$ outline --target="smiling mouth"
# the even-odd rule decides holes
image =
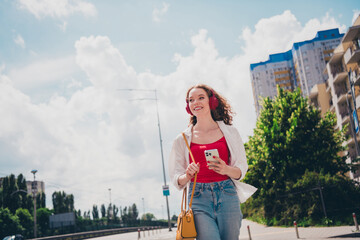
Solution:
[[[195,111],[201,110],[203,108],[201,107],[195,107],[194,110]]]

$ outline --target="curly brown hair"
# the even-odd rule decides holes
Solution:
[[[204,84],[198,84],[189,88],[186,95],[186,100],[188,100],[190,91],[195,88],[200,88],[204,90],[209,98],[214,94],[217,99],[219,103],[215,110],[211,110],[211,115],[214,121],[223,121],[224,123],[228,125],[232,125],[232,121],[234,113],[230,105],[226,99],[210,87]],[[197,122],[197,118],[193,114],[190,118],[190,124],[195,125]]]

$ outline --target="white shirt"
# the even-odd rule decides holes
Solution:
[[[245,201],[258,189],[250,185],[239,181],[244,178],[248,168],[245,151],[244,145],[240,136],[236,128],[230,125],[226,125],[223,121],[216,121],[225,138],[230,152],[229,163],[230,166],[238,167],[241,171],[242,174],[240,179],[235,179],[231,178],[237,188],[237,192],[241,203],[245,202]],[[186,187],[178,184],[178,178],[182,175],[186,173],[186,169],[189,164],[189,152],[187,148],[184,140],[182,134],[179,134],[174,141],[170,155],[169,162],[169,170],[170,178],[173,184],[180,190]],[[184,131],[184,133],[189,143],[191,142],[192,136],[192,130],[193,124]]]

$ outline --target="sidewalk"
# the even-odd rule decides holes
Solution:
[[[278,240],[297,239],[295,229],[294,227],[285,228],[279,227],[267,227],[244,219],[242,222],[242,226],[240,232],[240,240],[249,239],[247,227],[249,224],[252,240]],[[332,239],[336,240],[341,239],[347,240],[354,239],[360,239],[360,233],[354,233],[355,226],[342,226],[340,227],[310,227],[306,228],[300,227],[298,229],[300,239],[314,240],[323,239]]]
[[[172,232],[169,232],[168,228],[163,228],[165,229],[161,229],[161,231],[149,231],[141,232],[140,234],[141,240],[175,240],[176,234],[176,228],[172,228]],[[130,233],[126,233],[113,235],[96,238],[91,238],[91,240],[137,240],[138,238],[138,232],[132,232]]]
[[[268,227],[252,222],[248,220],[244,219],[242,222],[242,226],[240,232],[239,240],[247,240],[249,239],[247,227],[249,224],[251,233],[252,240],[286,240],[297,239],[294,227],[285,228],[279,227]],[[314,227],[304,228],[300,227],[298,228],[299,234],[300,239],[313,240],[329,239],[332,240],[345,240],[360,239],[360,233],[354,233],[355,227],[353,226],[344,226],[340,227]],[[171,233],[166,229],[162,229],[161,232],[151,232],[145,231],[145,237],[142,231],[140,235],[142,240],[175,240],[176,232],[176,228],[173,228]],[[115,235],[107,236],[99,238],[91,238],[94,240],[138,240],[138,235],[137,231],[132,233],[127,233]]]

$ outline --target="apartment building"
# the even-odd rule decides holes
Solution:
[[[355,160],[360,154],[360,133],[354,131],[358,125],[358,117],[360,113],[360,31],[360,15],[355,21],[352,27],[350,27],[344,35],[340,43],[335,49],[332,56],[326,65],[324,72],[328,77],[327,82],[322,85],[315,85],[312,89],[309,97],[310,101],[324,113],[329,110],[337,114],[337,129],[342,129],[347,123],[349,127],[347,133],[349,140],[343,144],[347,146],[347,151],[341,154],[349,156],[346,161],[349,163]],[[360,182],[360,163],[359,166],[352,169],[348,174],[350,178]],[[324,90],[324,85],[326,88],[325,93]]]
[[[312,88],[317,84],[325,83],[327,76],[323,71],[327,62],[331,58],[334,48],[338,46],[344,34],[340,34],[338,29],[330,29],[323,31],[319,31],[313,39],[301,42],[294,43],[292,49],[286,52],[270,55],[268,61],[250,64],[251,80],[253,90],[253,94],[256,112],[258,117],[261,109],[261,98],[269,97],[272,98],[277,95],[276,89],[277,85],[286,90],[291,91],[300,86],[304,96],[309,96]]]
[[[294,90],[294,69],[292,55],[291,50],[284,53],[275,54],[269,55],[269,60],[265,62],[256,63],[250,65],[251,71],[251,80],[256,112],[258,116],[261,108],[260,103],[260,97],[273,97],[277,95],[276,85],[279,85],[286,90]]]
[[[30,194],[32,193],[32,190],[33,186],[37,189],[37,193],[43,193],[41,192],[45,193],[45,183],[42,181],[26,181],[27,189],[27,193]]]

